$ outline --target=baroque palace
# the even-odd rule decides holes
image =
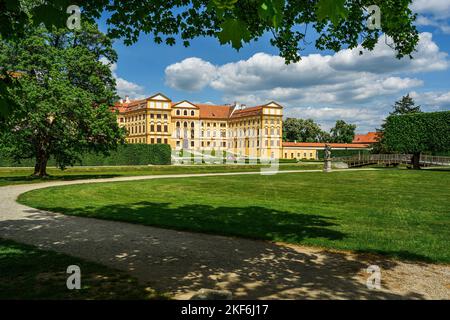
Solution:
[[[214,151],[218,156],[222,151],[238,156],[257,158],[317,159],[319,150],[324,149],[324,143],[282,142],[282,127],[283,107],[277,103],[273,101],[263,105],[249,107],[242,105],[217,105],[192,103],[188,101],[174,102],[163,94],[159,93],[144,99],[132,101],[127,98],[115,104],[112,109],[117,112],[117,120],[120,126],[125,127],[127,131],[126,143],[134,143],[155,144],[160,143],[169,144],[173,150]],[[358,150],[367,149],[370,145],[361,143],[343,144],[331,144],[332,149]]]
[[[282,154],[282,106],[273,101],[264,105],[251,107],[236,105],[217,105],[192,103],[188,101],[174,102],[164,95],[159,93],[145,99],[130,101],[128,98],[116,104],[113,108],[118,111],[118,123],[127,129],[128,134],[126,139],[127,143],[144,143],[148,144],[161,143],[169,144],[174,150],[187,149],[195,151],[210,150],[217,152],[225,151],[240,156],[257,157],[280,158]]]

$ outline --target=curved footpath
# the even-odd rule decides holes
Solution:
[[[233,299],[247,298],[292,299],[317,299],[450,299],[450,266],[398,261],[378,256],[335,251],[269,242],[170,230],[134,224],[70,216],[38,210],[17,203],[16,199],[20,194],[31,190],[62,185],[152,179],[251,174],[259,174],[259,172],[238,173],[188,174],[125,177],[6,186],[0,188],[0,237],[83,258],[126,271],[151,287],[163,292],[169,292],[176,298],[190,298],[194,293],[203,288],[232,291]],[[381,269],[381,289],[367,289],[366,282],[369,275],[365,269],[371,265],[378,265]],[[317,170],[281,171],[279,174],[321,171]]]

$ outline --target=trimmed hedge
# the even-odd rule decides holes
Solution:
[[[280,157],[279,162],[280,163],[296,163],[300,160],[294,159],[296,158],[292,159],[281,159]]]
[[[343,157],[352,156],[360,154],[362,155],[364,154],[368,154],[371,152],[368,150],[336,150],[332,149],[331,152],[331,157],[334,158],[339,157]],[[324,159],[324,155],[325,151],[323,150],[318,150],[318,158],[320,159]]]
[[[99,155],[91,153],[84,154],[79,165],[85,166],[120,165],[146,165],[150,164],[157,165],[164,165],[171,164],[171,147],[167,144],[127,144],[123,145],[120,145],[116,151],[111,151],[109,156]],[[16,163],[12,160],[0,156],[0,166],[5,167],[34,167],[34,159],[21,160],[21,163]],[[48,163],[48,166],[55,166],[55,161],[51,158]]]
[[[383,137],[383,141],[391,151],[406,153],[414,153],[427,152],[438,153],[450,151],[450,111],[444,111],[442,112],[418,113],[390,116],[386,120]]]

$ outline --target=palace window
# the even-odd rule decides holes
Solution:
[[[161,125],[157,125],[157,132],[161,132]]]
[[[186,116],[187,116],[187,110],[184,110],[183,115]]]
[[[153,123],[150,127],[150,131],[153,132],[154,132],[154,127]]]
[[[176,115],[180,116],[178,115],[180,115],[180,110],[176,110]]]
[[[195,114],[193,110],[191,112],[191,116],[194,116]]]
[[[168,132],[168,126],[166,125],[164,125],[164,132]]]
[[[157,138],[157,143],[160,144],[161,142],[161,138]]]

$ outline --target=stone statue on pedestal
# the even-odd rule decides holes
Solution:
[[[331,146],[327,143],[326,145],[325,143],[324,166],[323,171],[326,172],[331,172]]]

